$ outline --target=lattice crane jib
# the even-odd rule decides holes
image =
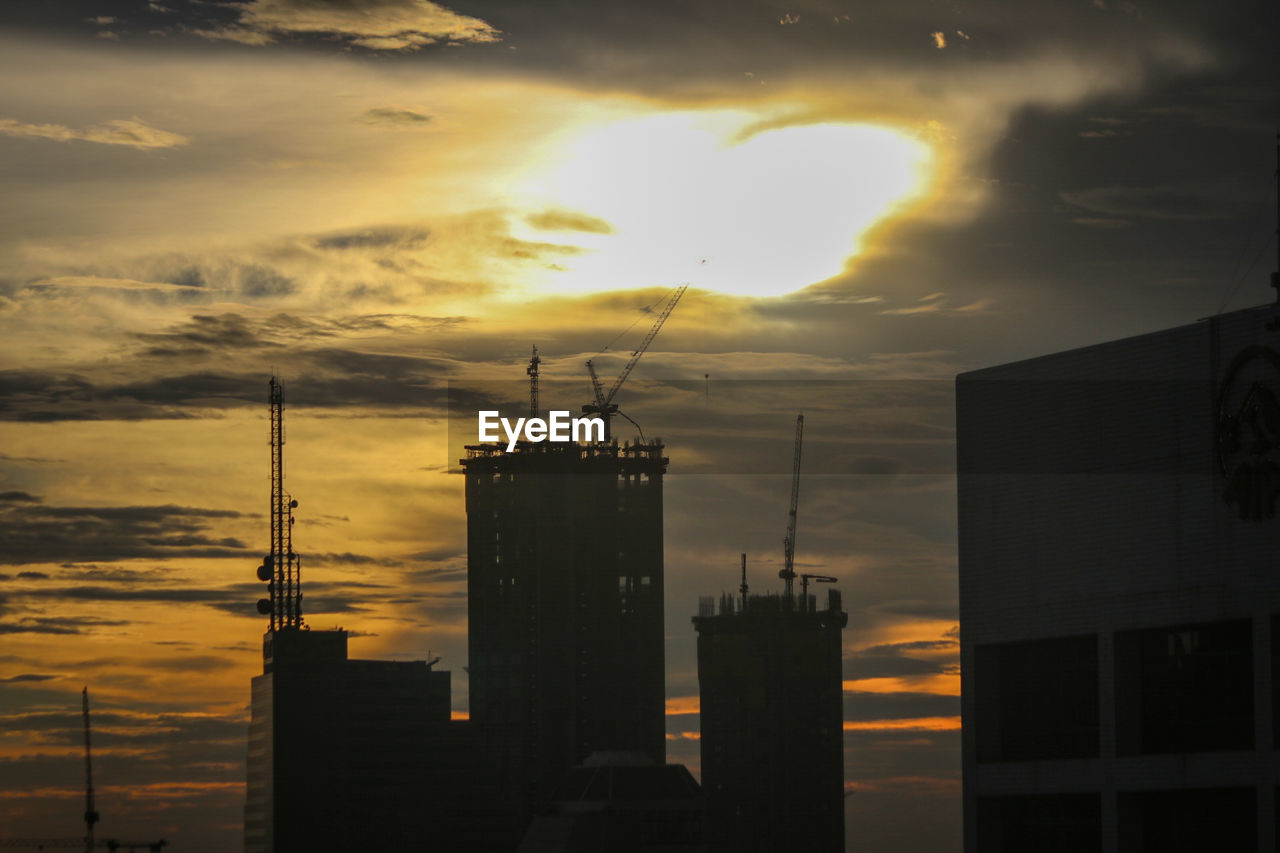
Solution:
[[[793,473],[789,507],[787,531],[784,540],[784,568],[778,573],[785,583],[785,596],[789,601],[793,594],[793,583],[796,576],[794,569],[794,560],[798,507],[804,421],[804,414],[798,414],[796,424],[793,464]]]
[[[640,345],[633,351],[630,358],[607,393],[603,390],[592,361],[588,360],[586,364],[593,385],[594,401],[582,407],[583,413],[600,415],[604,422],[605,442],[611,441],[611,419],[614,414],[618,414],[618,406],[613,402],[618,392],[640,359],[650,346],[688,288],[689,284],[683,284],[676,288],[666,302],[659,315]]]

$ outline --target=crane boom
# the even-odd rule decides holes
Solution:
[[[596,404],[602,412],[607,406],[600,381],[594,367],[592,360],[588,360],[586,364],[592,384]]]
[[[779,573],[779,577],[784,579],[786,599],[790,600],[793,593],[793,582],[796,575],[794,569],[794,558],[796,534],[804,420],[803,414],[798,414],[796,424],[792,482],[787,530],[784,540],[784,567]]]
[[[606,404],[610,403],[641,357],[645,353],[687,289],[689,285],[685,283],[676,289],[650,330],[638,348],[633,352],[632,356],[609,391],[605,399]]]
[[[618,412],[618,407],[612,401],[640,359],[647,350],[689,286],[684,284],[675,289],[642,342],[632,353],[631,357],[607,393],[603,391],[592,361],[588,360],[586,364],[592,381],[595,398],[593,402],[583,406],[583,413],[599,414],[604,422],[604,434],[606,443],[611,439],[611,417]]]

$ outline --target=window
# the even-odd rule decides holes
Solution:
[[[1098,655],[1095,635],[977,646],[976,651],[976,698],[978,761],[987,762],[1085,758],[1098,756]]]
[[[1122,755],[1252,749],[1254,740],[1252,649],[1252,628],[1250,620],[1147,629],[1115,634],[1117,752]]]
[[[1208,850],[1217,853],[1254,853],[1257,849],[1255,792],[1253,788],[1214,789],[1122,792],[1117,796],[1119,849],[1123,853],[1201,853]]]
[[[1097,793],[1062,794],[979,798],[977,806],[977,848],[980,853],[1024,853],[1029,850],[1038,853],[1090,853],[1101,850],[1101,799]]]

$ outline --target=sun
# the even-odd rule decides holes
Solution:
[[[585,130],[511,187],[511,197],[521,214],[512,227],[518,238],[564,246],[563,257],[534,284],[539,291],[584,292],[663,286],[685,280],[697,287],[738,295],[762,297],[784,295],[841,273],[850,257],[860,253],[867,229],[924,193],[933,153],[922,140],[897,130],[871,124],[821,123],[752,130],[761,116],[741,111],[683,111],[617,121]]]

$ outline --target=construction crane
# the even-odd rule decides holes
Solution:
[[[541,361],[535,344],[532,348],[532,356],[526,371],[530,379],[530,408],[529,417],[534,418],[538,416],[539,408],[539,368]]]
[[[789,603],[793,595],[793,582],[796,575],[794,571],[794,559],[799,489],[804,418],[803,414],[798,414],[796,424],[792,482],[787,530],[784,540],[784,566],[778,576],[785,581],[785,597]]]
[[[87,684],[82,690],[82,709],[84,733],[84,744],[86,779],[86,803],[84,817],[86,828],[86,835],[83,841],[86,853],[92,853],[95,846],[94,833],[94,827],[100,816],[96,809],[92,772],[91,749],[91,733],[89,703]]]
[[[808,585],[810,581],[817,583],[836,583],[838,579],[834,577],[814,574],[801,574],[802,596],[802,609],[808,609]]]
[[[617,393],[641,357],[645,353],[687,289],[689,285],[685,284],[677,287],[669,298],[652,327],[637,349],[632,352],[631,357],[607,393],[603,389],[592,361],[588,360],[586,364],[592,383],[594,395],[594,401],[582,407],[582,411],[587,414],[598,414],[604,421],[604,442],[611,442],[611,416],[620,413],[618,407],[613,401]]]

